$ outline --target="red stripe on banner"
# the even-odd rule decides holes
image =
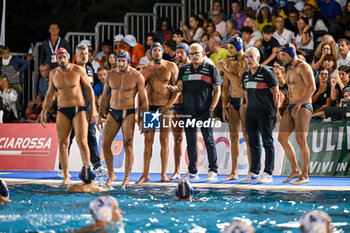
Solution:
[[[201,78],[201,80],[206,82],[210,84],[212,83],[212,78],[208,76],[204,75],[202,75]]]

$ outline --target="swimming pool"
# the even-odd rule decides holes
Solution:
[[[243,219],[251,222],[258,232],[267,232],[271,233],[278,232],[298,232],[298,220],[301,214],[312,209],[320,209],[330,214],[336,232],[350,232],[350,192],[321,191],[305,192],[285,192],[225,189],[196,188],[193,202],[178,201],[174,196],[174,187],[150,187],[134,186],[122,190],[119,186],[107,193],[117,199],[120,207],[124,211],[123,221],[125,225],[125,232],[150,232],[157,229],[166,232],[217,232],[234,219]],[[0,232],[64,232],[74,228],[79,228],[92,223],[92,219],[89,210],[89,202],[99,194],[71,193],[66,192],[64,188],[56,185],[9,184],[10,196],[13,203],[0,204]]]

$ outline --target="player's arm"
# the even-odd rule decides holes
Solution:
[[[102,95],[101,94],[101,99],[99,107],[98,119],[96,124],[98,129],[100,130],[102,127],[102,118],[104,114],[106,107],[107,109],[108,103],[109,98],[108,97],[110,90],[109,82],[110,70],[106,75],[105,77],[104,88]]]
[[[44,103],[41,114],[41,118],[40,118],[42,126],[45,127],[46,127],[46,115],[48,110],[52,104],[55,92],[55,88],[53,82],[53,77],[52,79],[53,73],[56,71],[51,71],[49,77],[49,85],[47,93],[45,98]]]
[[[140,105],[139,109],[141,113],[148,110],[149,103],[148,102],[147,92],[145,84],[145,80],[142,74],[140,72],[139,77],[137,80],[138,96]]]
[[[224,71],[224,75],[226,75],[229,80],[234,80],[234,79],[238,80],[242,80],[237,76],[233,74],[233,73],[228,70],[226,62],[222,60],[221,60],[217,62],[217,66],[223,73]],[[237,65],[240,65],[237,63],[234,68],[235,69]]]
[[[80,81],[83,86],[85,89],[89,100],[91,105],[91,107],[89,119],[91,123],[95,121],[97,117],[97,114],[95,102],[95,98],[93,90],[88,77],[85,70],[81,67],[77,67],[80,73],[80,77],[81,77]]]
[[[301,63],[298,68],[298,70],[300,74],[300,76],[303,80],[305,84],[305,87],[303,92],[300,93],[304,96],[300,99],[300,102],[295,104],[297,107],[301,107],[301,105],[311,100],[313,95],[316,89],[313,74],[313,72],[310,65],[303,63]]]
[[[227,110],[228,106],[229,86],[229,80],[226,74],[227,73],[224,73],[224,77],[222,89],[222,112],[224,121],[228,120],[228,114]]]
[[[280,96],[279,91],[279,89],[278,84],[276,87],[270,88],[270,92],[272,93],[273,97],[273,103],[276,111],[276,115],[278,113],[279,103]]]
[[[169,63],[171,68],[171,78],[170,83],[173,87],[174,86],[176,85],[176,81],[178,74],[178,69],[175,63]],[[179,92],[172,92],[172,96],[168,102],[164,107],[166,107],[168,109],[175,103],[178,98],[180,94]]]

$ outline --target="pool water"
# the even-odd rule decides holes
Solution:
[[[150,187],[134,186],[122,190],[119,186],[107,193],[117,199],[120,207],[124,213],[123,218],[125,232],[219,232],[234,219],[242,219],[253,224],[257,232],[266,232],[270,233],[279,232],[299,232],[298,218],[305,212],[314,209],[320,209],[330,214],[336,232],[350,232],[350,192],[321,191],[305,192],[285,192],[246,190],[196,188],[193,202],[179,201],[174,197],[174,187]],[[62,186],[25,184],[9,185],[12,203],[0,204],[0,232],[65,232],[75,228],[80,228],[93,222],[89,210],[89,202],[100,194],[68,193]]]

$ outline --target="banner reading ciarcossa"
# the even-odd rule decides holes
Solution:
[[[332,122],[328,123],[320,122],[310,123],[309,133],[307,139],[307,143],[309,146],[310,154],[309,176],[350,176],[350,122]],[[297,155],[298,163],[301,169],[300,152],[293,133],[290,139]],[[291,171],[291,168],[287,158],[284,161],[282,172],[283,175],[289,175]]]
[[[0,169],[9,170],[32,170],[51,171],[55,169],[55,163],[57,154],[57,148],[58,142],[56,134],[56,124],[47,124],[47,128],[44,128],[38,123],[25,124],[21,123],[16,124],[0,124]]]

